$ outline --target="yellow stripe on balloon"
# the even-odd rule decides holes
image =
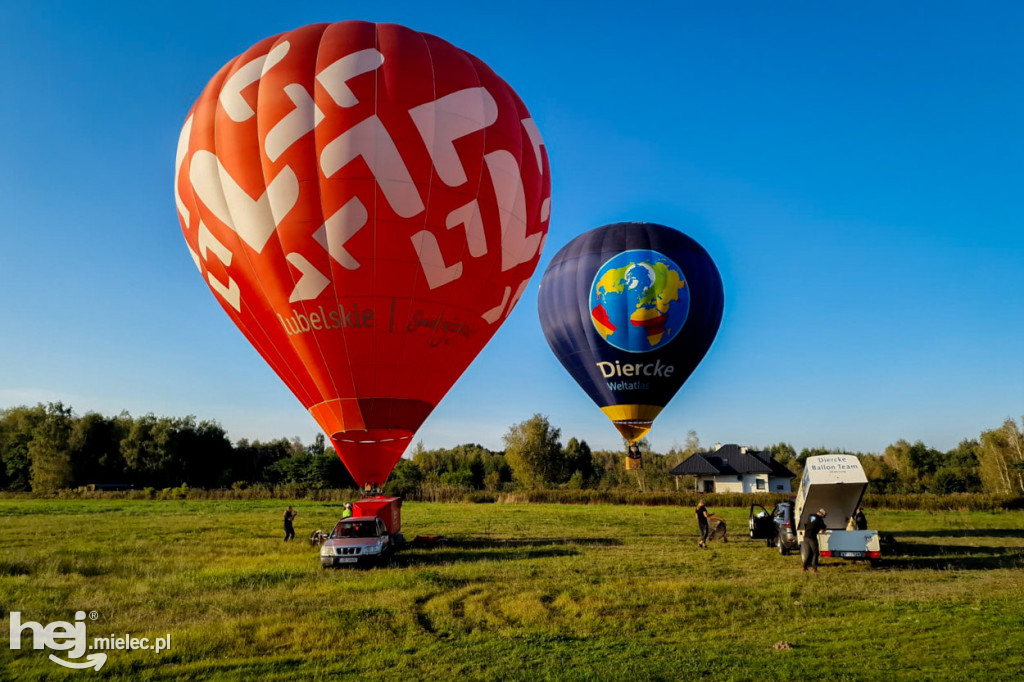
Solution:
[[[600,408],[628,442],[633,443],[637,442],[647,435],[654,420],[662,410],[663,406],[645,405],[615,405]]]

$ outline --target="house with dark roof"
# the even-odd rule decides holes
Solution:
[[[797,476],[772,457],[770,452],[753,450],[733,444],[719,445],[711,452],[696,453],[682,462],[669,472],[676,476],[690,475],[695,477],[695,486],[698,491],[709,493],[716,492],[773,492],[792,493],[792,479]]]

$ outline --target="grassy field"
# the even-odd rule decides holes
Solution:
[[[0,500],[0,612],[0,679],[48,678],[271,680],[319,679],[341,675],[345,679],[771,680],[1022,679],[1024,671],[1024,512],[868,512],[871,525],[897,540],[881,568],[826,559],[818,574],[802,574],[799,561],[746,538],[746,509],[718,509],[731,528],[730,540],[699,551],[691,508],[529,505],[407,504],[403,515],[405,535],[445,535],[450,541],[437,549],[402,551],[387,568],[323,571],[305,537],[314,528],[328,528],[339,514],[339,504],[300,504],[296,543],[281,542],[281,502]],[[172,635],[168,651],[112,651],[100,672],[61,669],[27,641],[19,651],[8,647],[8,612],[21,611],[23,621],[71,621],[76,611],[95,612],[96,620],[86,620],[89,638],[119,633],[152,638]]]

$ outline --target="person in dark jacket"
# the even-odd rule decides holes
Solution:
[[[816,573],[818,568],[819,550],[818,534],[822,531],[826,529],[825,517],[826,513],[824,509],[819,509],[817,513],[811,515],[805,528],[803,544],[801,550],[803,561],[802,571],[806,572],[810,568]]]
[[[298,512],[293,510],[294,509],[289,505],[284,515],[284,527],[285,535],[284,540],[287,541],[291,539],[294,539],[295,535],[293,524],[293,519],[297,516]]]
[[[858,506],[853,517],[854,525],[854,530],[867,530],[868,526],[865,515],[862,509],[862,507]]]
[[[707,548],[707,544],[709,533],[708,511],[704,500],[700,498],[696,511],[696,516],[700,533],[699,547]]]

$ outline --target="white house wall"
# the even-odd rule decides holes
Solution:
[[[738,475],[721,476],[717,477],[707,476],[700,477],[698,487],[700,491],[704,491],[704,482],[713,480],[715,484],[714,492],[725,493],[746,493],[763,492],[788,493],[792,492],[790,480],[785,478],[771,478],[766,474],[745,474],[740,481]],[[763,482],[764,488],[758,490],[757,483],[758,479]]]
[[[743,492],[749,493],[754,492],[767,492],[769,491],[767,474],[748,474],[744,476],[743,486],[744,486]],[[762,488],[758,490],[757,483],[760,479],[762,483]]]
[[[715,485],[715,492],[744,492],[744,482],[736,480],[737,476],[735,475],[725,477],[714,477]]]

